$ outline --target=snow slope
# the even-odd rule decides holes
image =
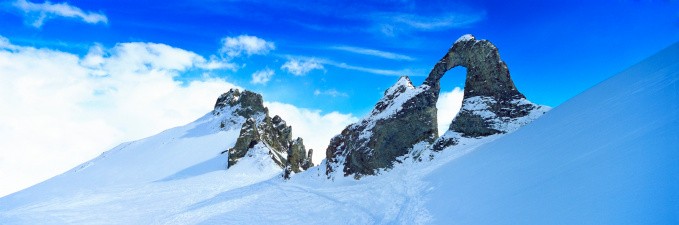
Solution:
[[[340,176],[331,181],[325,178],[323,164],[284,181],[280,178],[281,170],[273,166],[265,151],[255,151],[228,170],[224,170],[226,159],[218,153],[233,145],[238,130],[220,131],[210,114],[189,125],[172,129],[152,137],[120,146],[80,167],[25,190],[0,199],[0,224],[602,224],[679,224],[679,84],[679,43],[639,64],[579,95],[517,131],[506,135],[496,135],[481,139],[461,139],[460,143],[421,161],[405,156],[402,163],[376,176],[367,176],[358,181]]]
[[[427,207],[437,223],[474,224],[679,224],[679,43],[669,48],[566,102],[527,126],[437,169],[423,179],[433,188],[425,194]]]

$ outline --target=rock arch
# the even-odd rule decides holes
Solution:
[[[511,78],[507,65],[500,57],[497,47],[487,40],[478,40],[471,35],[467,34],[458,39],[440,61],[436,64],[423,84],[429,86],[432,93],[438,97],[440,90],[440,80],[447,71],[460,65],[467,69],[464,91],[463,106],[451,125],[449,129],[467,137],[481,137],[506,132],[501,125],[511,119],[525,116],[536,107],[532,104],[524,104],[525,96],[519,92]],[[483,108],[484,113],[479,113],[479,107]]]
[[[432,91],[436,92],[440,92],[440,80],[447,71],[458,66],[464,66],[467,70],[464,91],[465,97],[484,96],[494,97],[496,99],[513,99],[526,98],[517,89],[512,80],[507,66],[505,62],[501,60],[497,47],[487,40],[477,40],[471,35],[467,34],[458,39],[439,62],[434,67],[423,84],[430,86]]]
[[[411,153],[414,145],[428,143],[433,150],[439,151],[457,143],[457,139],[462,137],[473,138],[508,132],[518,126],[508,125],[516,122],[516,118],[527,116],[538,106],[525,100],[525,96],[517,90],[510,76],[507,66],[500,58],[497,48],[487,40],[476,40],[472,35],[464,35],[458,39],[439,62],[437,62],[422,85],[414,87],[408,77],[401,77],[397,83],[386,91],[383,98],[377,103],[371,113],[360,121],[349,126],[332,139],[326,151],[326,172],[330,178],[335,171],[342,171],[345,176],[352,174],[357,178],[363,175],[374,174],[377,169],[391,167],[398,157]],[[462,108],[451,124],[448,132],[439,138],[437,129],[437,110],[436,105],[440,92],[440,80],[447,71],[459,65],[467,68]]]

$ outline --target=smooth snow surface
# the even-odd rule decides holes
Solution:
[[[418,162],[407,156],[391,170],[357,180],[339,176],[332,180],[325,179],[325,164],[295,175],[288,182],[281,179],[281,169],[274,166],[265,151],[259,146],[232,168],[225,170],[226,158],[220,152],[232,146],[238,134],[237,128],[227,131],[219,131],[210,114],[189,125],[172,129],[146,139],[124,144],[73,170],[30,188],[0,199],[0,224],[679,224],[679,89],[679,43],[574,98],[513,133],[478,139],[461,138],[459,144]]]

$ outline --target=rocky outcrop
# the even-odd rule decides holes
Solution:
[[[301,138],[298,138],[292,142],[288,150],[288,163],[290,166],[291,171],[296,172],[300,172],[304,170],[303,168],[304,164],[307,160],[306,158],[307,158],[305,147]]]
[[[511,132],[528,123],[545,113],[550,108],[534,104],[527,100],[523,94],[519,92],[511,78],[509,71],[505,62],[501,60],[498,50],[493,44],[486,40],[477,40],[471,35],[464,35],[455,42],[448,52],[435,66],[424,83],[433,86],[432,90],[438,89],[439,80],[447,70],[461,65],[467,69],[462,107],[450,125],[449,130],[457,134],[446,134],[437,140],[433,147],[436,152],[458,143],[452,136],[458,136],[470,138],[476,138]]]
[[[312,159],[313,153],[313,149],[309,149],[307,152],[307,154],[306,158],[301,165],[302,170],[306,170],[314,166],[313,161],[313,157]]]
[[[369,116],[356,123],[349,126],[331,140],[330,144],[326,151],[327,166],[326,170],[328,174],[340,170],[346,175],[353,174],[357,177],[373,174],[380,168],[390,168],[397,157],[406,154],[413,145],[420,142],[433,142],[438,136],[436,118],[436,97],[424,87],[415,88],[408,77],[401,77],[396,84],[386,91],[384,96],[375,106]]]
[[[282,168],[292,167],[290,172],[295,173],[303,171],[309,167],[310,161],[308,163],[306,158],[311,158],[311,150],[308,155],[304,147],[302,138],[297,138],[294,142],[292,139],[292,127],[287,125],[285,121],[279,116],[270,117],[267,108],[263,106],[262,95],[245,90],[241,92],[237,89],[232,89],[221,95],[217,101],[212,114],[218,116],[224,114],[228,114],[221,123],[221,129],[228,129],[242,121],[239,135],[234,146],[223,153],[228,153],[228,167],[233,166],[250,151],[259,144],[263,144],[269,150],[269,154],[274,162]]]
[[[458,39],[445,55],[434,67],[422,85],[414,87],[408,77],[401,77],[395,85],[388,89],[369,115],[357,123],[350,125],[332,139],[326,151],[326,173],[329,177],[341,170],[344,176],[353,175],[357,178],[363,175],[373,174],[379,169],[391,167],[398,157],[408,154],[415,144],[422,143],[429,144],[433,150],[441,150],[458,143],[460,137],[470,138],[487,136],[512,131],[515,127],[525,124],[543,113],[533,113],[545,109],[529,102],[516,88],[510,76],[507,66],[500,58],[497,48],[487,40],[476,40],[472,35],[465,35]],[[467,67],[463,105],[461,110],[444,136],[438,138],[436,104],[440,90],[440,80],[447,71],[458,66]]]
[[[217,100],[214,107],[213,114],[218,115],[227,107],[233,109],[234,113],[239,116],[246,118],[251,118],[258,114],[264,113],[268,113],[268,109],[263,106],[263,100],[261,95],[256,93],[252,92],[246,90],[241,93],[238,89],[232,88],[227,92],[221,95]]]
[[[458,66],[464,66],[467,70],[464,91],[465,98],[470,98],[476,96],[484,96],[491,97],[497,100],[508,100],[526,98],[517,89],[512,80],[507,66],[505,62],[501,60],[498,50],[492,43],[486,40],[477,40],[471,35],[467,34],[458,39],[439,62],[434,67],[423,83],[431,87],[431,91],[440,92],[440,80],[447,71]]]
[[[290,147],[288,149],[288,159],[285,168],[284,178],[289,178],[290,173],[298,173],[304,171],[313,166],[311,159],[313,150],[311,149],[307,152],[305,149],[302,138],[298,138],[290,143]]]
[[[239,136],[234,146],[228,150],[228,167],[235,165],[238,161],[240,159],[245,156],[247,152],[261,141],[259,132],[258,132],[256,120],[252,118],[248,118],[241,128]]]

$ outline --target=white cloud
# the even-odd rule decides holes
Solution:
[[[421,16],[410,14],[405,14],[395,15],[393,18],[395,22],[409,26],[416,29],[423,30],[436,30],[454,28],[462,27],[470,25],[478,22],[485,17],[485,13],[471,14],[466,14],[453,13],[449,14],[436,17],[429,17]]]
[[[472,13],[460,13],[454,12],[437,16],[427,16],[405,13],[383,13],[372,15],[375,25],[376,30],[387,36],[396,36],[401,33],[414,31],[430,31],[443,30],[455,28],[467,27],[484,19],[486,15],[484,11]]]
[[[343,92],[340,92],[334,89],[324,90],[317,89],[314,91],[314,95],[318,96],[321,95],[327,95],[333,97],[348,97],[348,94]]]
[[[222,39],[222,47],[220,50],[221,53],[226,55],[230,57],[235,57],[240,56],[244,54],[248,56],[253,55],[267,55],[270,51],[275,49],[275,44],[255,36],[243,35],[235,37],[226,37]]]
[[[237,86],[222,79],[206,75],[197,80],[183,84],[173,79],[188,70],[206,68],[212,59],[206,59],[195,53],[163,44],[149,43],[120,43],[109,49],[95,44],[85,56],[54,50],[14,45],[7,39],[0,35],[0,156],[0,180],[10,181],[0,186],[0,196],[22,189],[63,172],[123,142],[150,136],[166,129],[193,121],[211,110],[217,97],[225,91]],[[325,155],[325,149],[331,137],[337,134],[347,125],[358,120],[351,115],[336,112],[322,113],[318,110],[298,108],[292,105],[274,102],[266,102],[273,115],[280,115],[292,126],[295,135],[303,137],[307,146],[316,150],[314,159],[317,164]]]
[[[415,60],[415,59],[409,56],[395,53],[371,49],[362,48],[349,46],[338,46],[336,47],[332,47],[332,49],[340,50],[354,53],[366,55],[375,56],[388,59],[396,60],[411,61]]]
[[[359,120],[351,114],[344,114],[337,112],[332,112],[323,114],[320,110],[316,110],[300,108],[288,104],[273,102],[264,102],[269,109],[271,115],[278,115],[286,121],[288,125],[292,126],[293,137],[301,136],[304,140],[305,147],[314,149],[313,161],[317,166],[325,157],[325,151],[329,143],[331,138],[338,134],[348,125]]]
[[[359,66],[355,66],[344,63],[328,62],[327,64],[337,67],[345,69],[353,70],[358,71],[381,75],[400,76],[412,74],[412,72],[408,70],[392,70],[380,69],[364,67]]]
[[[375,74],[379,75],[400,76],[414,74],[411,70],[406,69],[400,70],[393,70],[381,69],[366,67],[350,65],[342,62],[337,62],[329,59],[309,57],[305,56],[286,56],[291,59],[281,67],[282,70],[286,70],[291,73],[299,71],[301,75],[304,70],[303,70],[305,63],[309,67],[321,67],[319,69],[325,69],[325,65],[344,69],[357,71]],[[318,63],[318,66],[314,65]]]
[[[53,50],[12,45],[5,37],[0,38],[0,116],[0,180],[10,180],[0,187],[0,196],[7,194],[55,175],[96,156],[121,142],[145,137],[175,126],[187,123],[209,112],[217,96],[235,85],[219,78],[207,77],[184,84],[173,79],[177,74],[210,62],[204,58],[192,52],[161,44],[147,43],[121,43],[109,49],[95,45],[86,56],[81,57],[75,54]]]
[[[300,59],[294,59],[294,58],[289,60],[281,66],[281,69],[293,74],[293,75],[300,76],[305,75],[311,71],[315,69],[324,69],[323,65],[317,60],[312,58],[313,59],[306,59],[308,60]]]
[[[448,92],[444,92],[440,93],[438,101],[436,106],[438,110],[437,116],[437,120],[439,136],[447,131],[452,121],[460,110],[464,93],[463,89],[456,87],[452,91]]]
[[[102,23],[106,24],[108,21],[107,17],[102,13],[85,12],[78,8],[67,3],[58,3],[54,4],[48,1],[39,4],[26,1],[27,0],[15,0],[12,5],[22,11],[28,23],[37,28],[41,27],[47,19],[58,17],[76,18],[91,24]]]
[[[262,70],[254,72],[252,75],[252,78],[251,83],[254,84],[264,84],[268,83],[274,74],[274,71],[270,69],[267,68]]]

